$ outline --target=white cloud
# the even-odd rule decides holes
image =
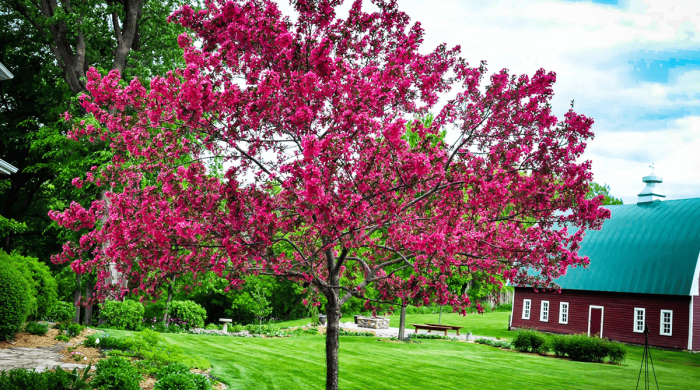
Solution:
[[[491,72],[507,67],[515,74],[532,74],[539,68],[556,71],[557,75],[553,105],[555,114],[561,115],[567,110],[572,99],[576,100],[576,111],[594,118],[597,137],[590,145],[585,157],[593,160],[594,180],[611,185],[613,194],[628,203],[636,202],[636,195],[643,187],[641,177],[649,172],[648,164],[655,161],[658,174],[665,178],[662,188],[670,198],[700,197],[700,122],[700,70],[690,71],[685,68],[673,68],[668,84],[632,81],[630,60],[639,60],[643,56],[654,57],[656,52],[670,53],[700,49],[700,2],[692,0],[630,0],[620,7],[581,2],[542,0],[422,0],[399,0],[399,6],[415,21],[420,21],[425,31],[423,50],[428,51],[444,42],[450,46],[461,45],[463,56],[474,65],[487,59]],[[351,2],[347,0],[338,15],[346,16]],[[659,115],[659,120],[641,120],[646,115]],[[281,3],[283,12],[288,13],[291,7]],[[682,111],[688,111],[682,119],[674,119]]]

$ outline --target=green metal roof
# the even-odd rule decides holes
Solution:
[[[638,204],[611,206],[606,206],[611,212],[611,218],[605,221],[601,230],[597,231],[593,230],[587,232],[578,254],[590,257],[590,267],[570,269],[566,275],[555,281],[564,289],[679,295],[697,294],[698,275],[700,255],[700,198],[682,200],[660,201]]]

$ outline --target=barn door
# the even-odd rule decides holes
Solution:
[[[595,306],[591,305],[589,308],[588,336],[597,335],[599,338],[603,336],[603,306]]]

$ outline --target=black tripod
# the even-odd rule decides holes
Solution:
[[[651,371],[654,377],[654,381],[656,385],[656,389],[659,390],[658,382],[656,377],[652,358],[650,353],[649,342],[649,328],[645,323],[645,328],[644,332],[645,336],[645,344],[637,385],[636,389],[640,389],[639,388],[640,381],[642,377],[642,371],[644,371],[644,385],[643,389],[647,390],[651,389],[651,383],[650,378],[649,365],[651,365]]]

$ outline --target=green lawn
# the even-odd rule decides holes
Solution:
[[[438,340],[425,340],[420,344],[379,342],[376,338],[358,337],[341,337],[340,360],[340,389],[347,389],[631,389],[635,389],[642,349],[638,347],[628,347],[628,360],[620,366],[606,364],[586,363],[500,350],[492,347],[469,343]],[[163,334],[167,340],[180,346],[187,352],[207,357],[214,367],[212,373],[229,384],[231,389],[323,389],[325,376],[324,341],[323,336],[308,336],[279,339],[244,338],[179,334]],[[655,350],[651,350],[661,389],[695,389],[700,381],[700,354]],[[502,337],[510,337],[505,329],[509,313],[491,313],[463,317],[443,314],[443,323],[460,324],[478,335]],[[435,315],[408,315],[408,322],[432,322],[437,319]],[[108,331],[117,336],[128,332]],[[307,324],[307,319],[296,324]],[[280,325],[295,325],[291,322]]]
[[[446,324],[465,327],[459,332],[463,334],[470,331],[477,336],[485,336],[505,338],[511,338],[514,333],[507,330],[509,312],[493,312],[481,315],[477,314],[469,314],[466,316],[450,313],[443,313],[441,323]],[[438,314],[407,314],[407,324],[414,323],[438,323]],[[306,325],[311,321],[308,319],[295,320],[283,322],[275,325],[283,327]],[[399,315],[393,315],[389,317],[390,319],[390,327],[399,327]],[[349,322],[353,321],[353,316],[344,316],[341,322]],[[409,324],[406,328],[413,329]],[[456,332],[452,331],[450,333],[454,334]]]

